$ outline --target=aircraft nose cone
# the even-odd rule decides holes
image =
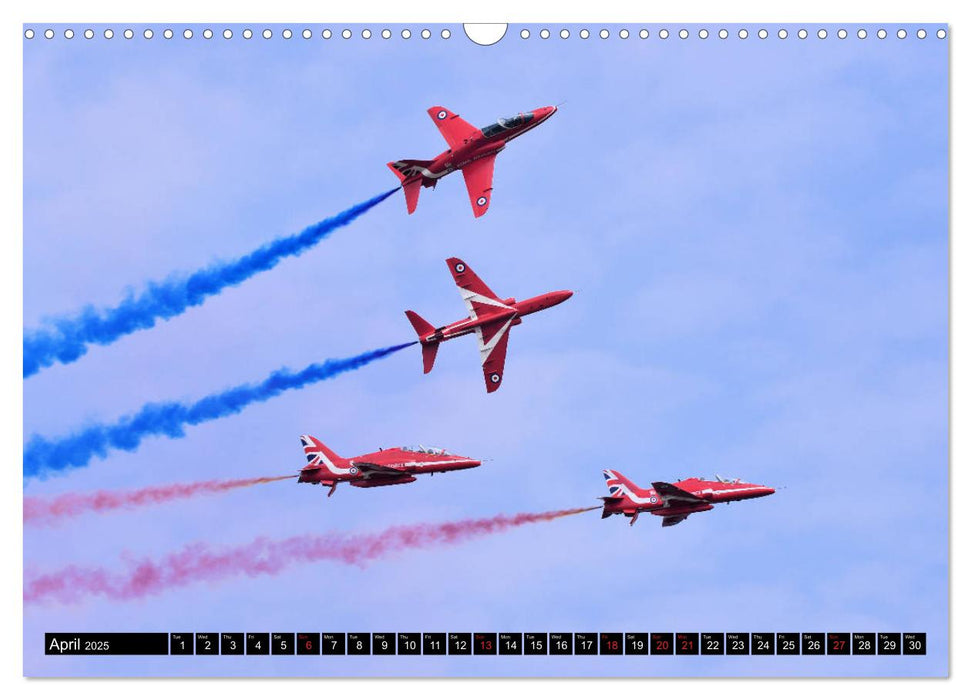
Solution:
[[[557,111],[557,107],[553,106],[547,106],[535,110],[540,121],[544,120],[548,118]]]
[[[548,308],[560,304],[570,298],[574,292],[567,290],[560,291],[550,292],[541,297],[542,302],[538,308]]]

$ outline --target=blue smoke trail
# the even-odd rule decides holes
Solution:
[[[335,230],[349,224],[399,189],[395,188],[308,227],[299,233],[277,239],[234,261],[215,263],[188,276],[174,275],[160,283],[151,282],[138,297],[131,294],[117,307],[99,310],[89,305],[74,316],[55,318],[48,321],[48,328],[25,333],[23,344],[23,377],[28,377],[57,362],[72,363],[85,354],[90,344],[106,345],[125,335],[154,326],[158,319],[168,319],[204,302],[207,298],[217,294],[227,287],[237,285],[260,272],[272,269],[285,257],[300,255],[318,243]]]
[[[335,377],[345,372],[355,370],[416,343],[416,341],[361,353],[349,358],[331,359],[311,365],[296,373],[283,367],[258,384],[244,384],[203,398],[193,403],[171,402],[147,404],[136,413],[122,418],[112,424],[97,424],[55,440],[34,435],[24,448],[24,478],[44,477],[71,469],[85,466],[95,456],[105,457],[109,449],[136,450],[144,438],[155,435],[163,435],[173,438],[183,437],[185,426],[198,424],[238,413],[252,403],[265,401],[283,392]]]

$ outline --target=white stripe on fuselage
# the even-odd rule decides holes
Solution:
[[[734,494],[760,490],[765,487],[757,486],[751,486],[753,487],[748,487],[729,489],[716,490],[710,489],[705,490],[703,493],[708,493],[720,495],[723,494]]]
[[[638,504],[647,504],[651,503],[652,494],[659,502],[664,502],[663,497],[655,491],[649,491],[647,496],[638,496],[628,487],[618,480],[616,484],[620,491],[632,502]],[[761,487],[754,486],[750,487],[727,489],[705,489],[698,492],[686,491],[704,501],[704,495],[744,494],[750,492],[758,491]]]
[[[453,460],[447,460],[419,462],[418,461],[410,462],[392,463],[385,465],[381,465],[364,462],[360,463],[353,463],[358,467],[362,469],[372,469],[376,467],[375,471],[385,468],[419,468],[427,466],[449,465],[465,463],[467,460],[461,459],[455,459]]]
[[[424,177],[428,179],[437,180],[454,171],[454,169],[449,169],[447,168],[441,172],[437,173],[434,172],[425,167],[412,164],[405,165],[408,169],[417,171]],[[408,178],[413,177],[413,175],[409,175]]]
[[[637,495],[622,482],[618,482],[617,485],[620,491],[632,502],[638,504],[652,504],[652,498],[654,499],[653,503],[656,504],[662,500],[656,492],[651,492],[647,495],[642,497]]]
[[[400,161],[395,164],[400,165],[410,170],[416,171],[424,177],[428,179],[435,180],[439,179],[457,170],[461,170],[478,160],[488,157],[493,157],[499,153],[502,149],[501,148],[494,151],[468,159],[457,165],[453,164],[448,166],[443,170],[439,172],[432,171],[426,167],[412,163],[408,164]],[[409,178],[414,177],[414,174],[405,176]]]
[[[407,467],[412,467],[417,468],[427,466],[433,466],[459,464],[467,461],[468,460],[457,459],[455,460],[448,460],[425,462],[411,462],[403,463],[402,466]]]
[[[352,470],[352,467],[344,468],[337,467],[323,452],[311,452],[310,454],[314,455],[317,459],[318,463],[322,463],[333,475],[343,475],[350,474]]]

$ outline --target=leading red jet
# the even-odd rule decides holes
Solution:
[[[673,526],[685,520],[691,513],[713,510],[714,504],[763,497],[775,493],[774,488],[722,478],[717,475],[714,481],[692,478],[673,483],[653,482],[651,489],[642,489],[616,470],[603,470],[610,495],[601,498],[604,503],[602,519],[618,513],[631,519],[629,524],[633,525],[640,512],[647,512],[663,518],[662,527]]]
[[[496,123],[479,129],[463,120],[456,114],[441,106],[434,106],[427,110],[450,148],[432,160],[399,160],[387,164],[402,182],[409,215],[415,211],[422,186],[434,188],[439,179],[457,170],[462,170],[475,218],[480,217],[488,210],[491,196],[495,157],[512,140],[545,121],[558,109],[554,106],[542,107],[507,118],[500,118]]]
[[[416,481],[416,474],[428,474],[479,467],[482,462],[466,457],[453,455],[442,449],[419,446],[415,448],[405,447],[382,449],[376,452],[350,458],[341,458],[314,436],[302,435],[301,439],[308,464],[298,474],[298,483],[320,484],[330,487],[328,497],[332,496],[339,482],[347,482],[352,486],[364,488],[410,483]]]
[[[522,323],[522,317],[561,303],[571,297],[574,292],[566,290],[550,292],[518,302],[513,298],[501,299],[460,259],[453,257],[446,260],[454,280],[469,311],[469,318],[436,328],[412,310],[405,312],[419,337],[422,349],[424,373],[429,373],[434,364],[440,342],[473,333],[477,335],[487,393],[496,392],[502,381],[510,327]]]

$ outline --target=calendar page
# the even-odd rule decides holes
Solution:
[[[941,677],[949,675],[948,457],[949,453],[949,27],[945,24],[332,24],[23,24],[23,671],[25,676],[526,677]]]

